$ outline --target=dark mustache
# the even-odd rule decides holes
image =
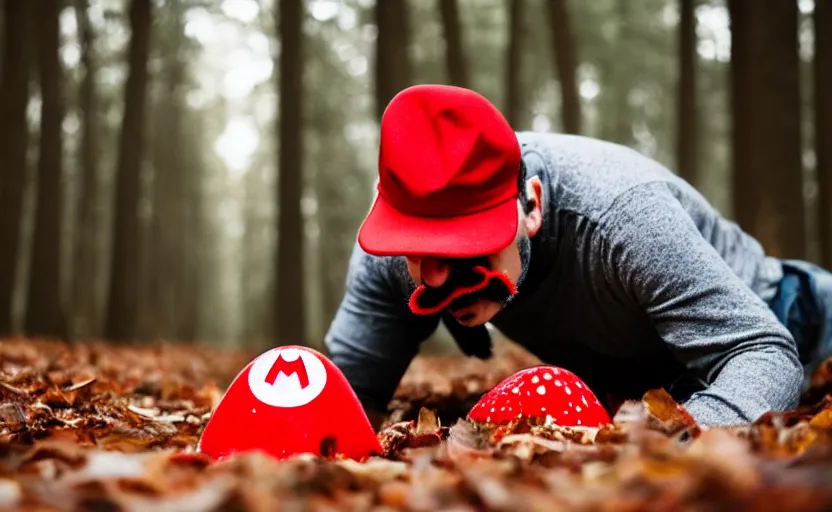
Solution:
[[[489,300],[497,302],[504,302],[516,293],[514,286],[505,274],[490,270],[487,265],[487,260],[480,258],[465,259],[453,262],[449,278],[439,287],[434,288],[424,285],[419,286],[412,294],[409,303],[411,310],[417,314],[432,314],[448,308],[452,311],[466,307],[481,299]]]

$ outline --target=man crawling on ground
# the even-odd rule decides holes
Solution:
[[[574,371],[611,410],[620,399],[639,398],[649,389],[663,387],[703,425],[731,425],[751,422],[766,412],[795,408],[805,376],[830,353],[830,313],[832,309],[832,274],[804,261],[784,261],[766,255],[760,243],[717,212],[692,186],[658,163],[626,147],[582,136],[515,132],[492,103],[470,89],[421,84],[400,92],[390,103],[381,122],[378,193],[360,231],[349,265],[346,293],[325,339],[333,361],[345,374],[376,425],[420,345],[443,321],[464,353],[487,359],[492,351],[488,323],[547,363]]]

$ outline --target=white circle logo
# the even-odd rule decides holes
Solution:
[[[262,402],[275,407],[297,407],[307,404],[317,397],[324,389],[327,378],[326,370],[322,362],[313,354],[307,351],[295,348],[277,348],[261,355],[253,364],[248,375],[248,384],[255,397]]]

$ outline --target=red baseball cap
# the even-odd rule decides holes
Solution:
[[[366,252],[376,255],[430,255],[461,258],[487,255],[507,247],[515,238],[518,222],[518,175],[521,163],[520,146],[515,133],[499,110],[480,94],[464,88],[444,85],[416,85],[403,90],[391,100],[381,119],[378,195],[359,231],[358,243]]]

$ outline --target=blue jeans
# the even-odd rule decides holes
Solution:
[[[784,276],[775,295],[769,302],[770,307],[780,321],[792,334],[796,342],[801,363],[804,368],[804,390],[807,386],[812,372],[821,362],[832,355],[832,273],[809,262],[798,260],[781,260]]]

